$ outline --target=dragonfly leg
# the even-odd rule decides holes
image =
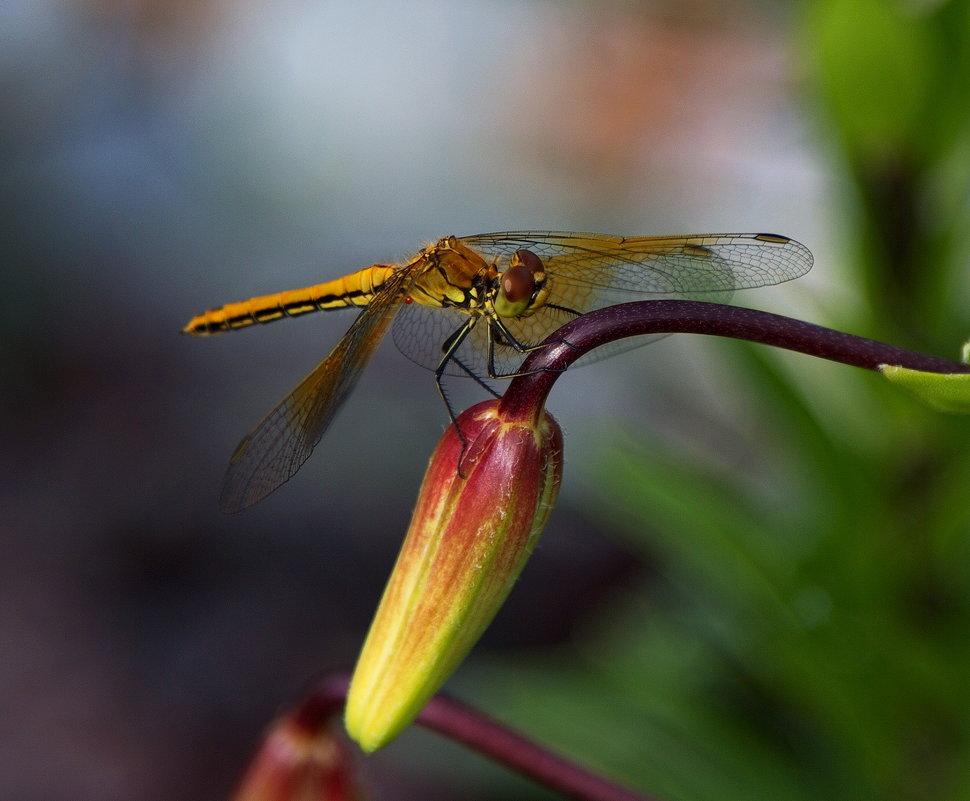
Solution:
[[[553,309],[571,315],[574,319],[582,316],[582,312],[577,310],[555,304],[547,304],[547,308]],[[576,347],[566,339],[561,337],[557,337],[553,342],[564,344],[576,351]]]
[[[484,379],[477,373],[473,369],[469,367],[456,356],[452,356],[451,361],[469,377],[475,381],[480,387],[497,399],[503,396],[497,391]],[[489,376],[492,378],[502,378],[505,376]]]
[[[561,372],[565,370],[555,370],[551,368],[542,368],[538,370],[526,371],[517,370],[511,373],[500,373],[495,366],[495,343],[501,341],[502,345],[507,345],[523,356],[556,343],[561,342],[572,348],[575,347],[570,343],[561,339],[535,345],[525,345],[517,340],[499,318],[488,319],[490,329],[487,341],[487,366],[489,378],[500,379],[508,379],[540,372]],[[557,306],[557,308],[579,317],[580,313]]]
[[[459,424],[455,413],[442,381],[442,377],[436,370],[435,377],[435,383],[440,396],[446,407],[451,422],[450,424],[454,426],[461,445],[457,467],[457,472],[462,478],[466,477],[462,471],[462,462],[467,446],[467,440]]]
[[[442,383],[444,372],[449,362],[453,361],[458,367],[475,380],[478,384],[497,397],[497,393],[480,377],[457,358],[456,353],[460,346],[479,320],[478,316],[472,316],[448,338],[443,345],[443,356],[434,372],[435,383],[441,397],[446,406],[451,423],[454,427],[461,443],[461,449],[458,460],[457,470],[460,477],[465,478],[462,468],[462,462],[467,446],[467,440],[458,423],[456,415]]]

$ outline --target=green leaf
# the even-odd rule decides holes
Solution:
[[[970,373],[939,373],[919,371],[892,365],[885,365],[880,368],[881,374],[894,383],[907,389],[928,404],[939,410],[966,414],[970,412]]]

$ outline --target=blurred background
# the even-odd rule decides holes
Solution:
[[[351,666],[401,539],[427,458],[447,420],[430,377],[384,343],[337,423],[297,477],[263,504],[229,519],[216,509],[222,473],[235,444],[336,342],[354,315],[319,315],[203,341],[177,335],[191,315],[229,301],[314,283],[372,264],[403,258],[437,236],[534,227],[641,235],[764,230],[796,237],[816,253],[815,271],[792,285],[740,294],[737,301],[954,358],[970,330],[970,106],[970,8],[965,0],[892,0],[607,2],[210,0],[9,0],[0,7],[0,248],[3,260],[0,420],[0,796],[8,801],[226,799],[268,721],[322,670]],[[571,373],[560,381],[549,405],[566,431],[566,474],[560,502],[539,548],[493,628],[450,684],[452,692],[621,781],[665,799],[970,799],[970,512],[970,421],[929,411],[872,375],[799,356],[679,336]],[[381,799],[553,797],[424,732],[412,731],[369,761],[370,782]]]

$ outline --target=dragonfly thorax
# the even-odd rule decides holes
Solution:
[[[417,277],[408,294],[407,301],[427,306],[447,308],[479,309],[483,307],[491,278],[496,274],[495,268],[455,237],[446,237],[425,249],[404,269],[412,269],[417,273]]]
[[[438,307],[463,309],[474,317],[513,318],[529,316],[544,305],[549,291],[545,269],[541,259],[532,251],[521,249],[513,253],[504,272],[499,272],[499,259],[490,262],[455,237],[447,237],[426,248],[412,263],[421,272],[408,294],[406,302]]]

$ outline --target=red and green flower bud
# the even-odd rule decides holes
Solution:
[[[298,713],[286,716],[276,721],[252,761],[232,801],[363,801],[366,797],[359,785],[356,765],[349,745],[333,727],[333,722],[309,720]]]
[[[349,692],[346,713],[347,730],[366,752],[385,745],[410,723],[471,649],[504,601],[538,539],[557,496],[562,470],[562,435],[557,423],[540,408],[534,416],[503,413],[499,401],[487,401],[470,408],[457,419],[465,443],[451,425],[431,457],[407,536],[357,664]]]

